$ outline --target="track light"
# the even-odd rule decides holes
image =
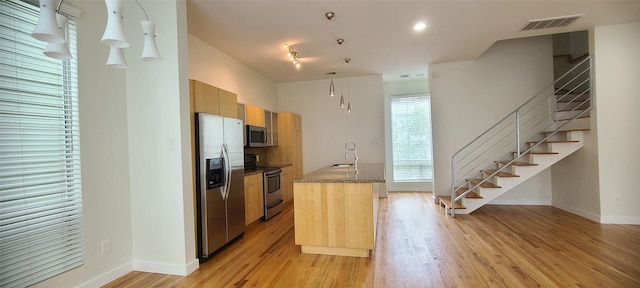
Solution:
[[[302,59],[299,54],[299,53],[294,50],[293,47],[285,43],[284,45],[287,47],[288,51],[288,56],[296,68],[300,68],[302,60]]]

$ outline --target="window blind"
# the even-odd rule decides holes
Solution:
[[[0,213],[0,287],[24,287],[41,281],[79,266],[83,264],[83,247],[77,85],[77,67],[75,59],[61,61],[44,56],[42,52],[47,43],[36,40],[30,36],[38,20],[39,7],[19,0],[0,0]],[[72,55],[76,55],[76,22],[70,17],[67,29],[67,40]]]
[[[393,179],[394,182],[427,182],[432,181],[433,176],[432,151],[430,104],[430,98],[426,95],[418,95],[416,96],[395,96],[391,98],[392,159]]]

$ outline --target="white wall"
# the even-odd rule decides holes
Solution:
[[[137,60],[139,51],[128,50],[130,68],[126,71],[127,79],[127,96],[129,139],[130,190],[131,188],[134,269],[159,273],[186,275],[198,267],[198,261],[195,256],[195,238],[190,141],[189,89],[187,63],[186,3],[182,1],[171,0],[145,3],[145,8],[152,19],[157,21],[157,39],[164,61],[160,63],[148,63]],[[131,47],[142,47],[142,37],[130,37]],[[129,29],[134,30],[139,23],[129,23]]]
[[[238,102],[251,104],[265,109],[271,111],[279,111],[278,102],[278,96],[277,84],[273,81],[260,74],[208,44],[193,35],[189,34],[188,38],[189,54],[189,78],[198,80],[205,83],[236,93],[238,96]]]
[[[430,78],[434,150],[434,195],[448,195],[450,191],[450,157],[455,152],[547,85],[553,81],[552,36],[538,37],[498,41],[476,60],[431,65],[428,71],[439,73],[439,78]],[[551,204],[550,171],[545,171],[497,199],[493,203],[530,204]]]
[[[132,236],[129,161],[128,152],[126,75],[123,71],[104,67],[109,49],[99,41],[104,29],[106,18],[104,2],[94,1],[64,1],[83,11],[77,23],[78,25],[78,54],[74,55],[78,62],[80,133],[83,201],[84,265],[78,268],[35,285],[35,287],[75,287],[85,283],[92,283],[94,287],[105,283],[113,278],[128,272],[132,269],[132,255],[133,247]],[[111,253],[101,256],[101,241],[111,240]]]
[[[279,84],[279,103],[280,111],[292,112],[302,116],[303,168],[305,174],[333,163],[353,162],[352,154],[349,154],[349,159],[344,158],[344,149],[346,140],[354,140],[357,145],[358,154],[360,163],[384,162],[384,104],[382,92],[382,76],[377,76],[353,77],[349,78],[349,90],[351,94],[352,113],[346,113],[346,108],[339,108],[339,96],[342,91],[339,80],[335,81],[337,97],[328,97],[329,80],[291,82]],[[344,82],[345,88],[347,82],[346,78]]]
[[[125,21],[125,30],[131,46],[126,52],[129,70],[114,70],[104,66],[109,48],[99,42],[106,22],[104,3],[99,1],[70,1],[72,5],[84,11],[78,22],[78,46],[80,114],[85,254],[85,265],[40,283],[36,287],[97,287],[129,272],[133,269],[174,274],[186,274],[198,267],[195,251],[194,215],[191,182],[188,79],[186,52],[186,9],[184,1],[169,0],[145,3],[145,8],[157,25],[158,43],[164,63],[144,63],[139,60],[143,39],[133,31],[141,31],[139,21]],[[124,18],[133,19],[139,16],[136,3],[124,2]],[[111,240],[111,253],[100,255],[100,243],[105,240]]]
[[[410,183],[397,183],[393,181],[392,145],[391,126],[390,103],[391,96],[424,94],[429,95],[429,82],[426,78],[422,79],[403,81],[389,81],[383,83],[384,106],[385,118],[385,153],[387,177],[387,189],[390,191],[433,191],[433,187],[432,182]]]
[[[636,153],[640,139],[640,64],[640,22],[630,24],[594,27],[594,40],[595,94],[597,99],[598,162],[600,179],[599,184],[600,191],[601,219],[602,223],[631,223],[640,224],[640,194],[637,189],[640,185],[640,170],[637,165],[640,161],[640,154]]]

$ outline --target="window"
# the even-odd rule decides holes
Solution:
[[[430,98],[426,95],[416,95],[412,96],[395,96],[391,98],[391,115],[393,172],[393,182],[428,182],[432,181],[432,148],[431,131],[430,108]]]
[[[19,0],[0,0],[0,287],[24,287],[41,281],[79,266],[83,264],[83,247],[77,87],[77,69],[75,59],[63,61],[50,58],[42,54],[45,43],[32,38],[31,34],[38,20],[38,7]],[[70,18],[67,38],[72,55],[76,55],[76,36],[75,21]]]

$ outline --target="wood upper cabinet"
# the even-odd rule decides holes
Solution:
[[[256,126],[265,127],[265,110],[262,108],[248,104],[245,104],[245,121],[246,125],[251,125]]]
[[[245,224],[248,225],[259,219],[264,216],[263,183],[262,173],[257,173],[252,175],[246,176],[244,177],[245,211]]]
[[[223,89],[218,89],[219,115],[232,118],[238,118],[237,111],[237,94],[227,91]]]
[[[302,141],[301,116],[290,112],[278,113],[278,146],[268,147],[267,155],[268,159],[268,163],[281,164],[291,164],[292,174],[293,179],[298,179],[303,176],[302,167],[303,163],[302,154]]]
[[[233,93],[210,85],[196,80],[190,79],[190,95],[194,112],[201,112],[233,118],[237,118],[237,110],[236,106],[237,100],[237,95]]]

